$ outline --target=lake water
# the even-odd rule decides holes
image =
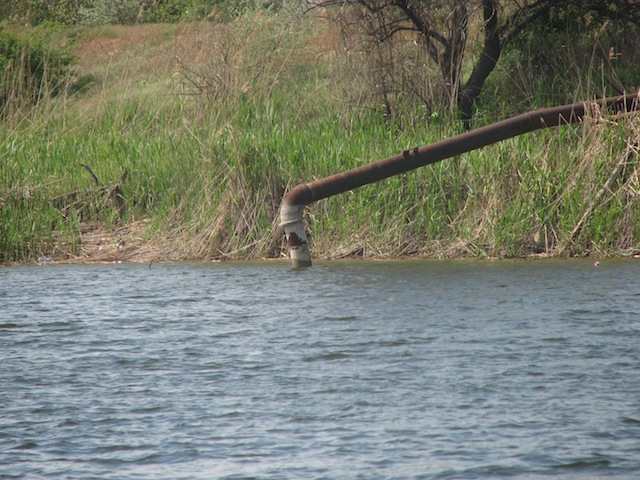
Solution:
[[[604,261],[597,267],[590,261],[414,261],[317,263],[310,270],[294,271],[284,262],[244,264],[50,265],[0,268],[0,479],[453,479],[640,478],[640,261]]]

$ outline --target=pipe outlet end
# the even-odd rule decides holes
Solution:
[[[283,229],[293,268],[306,268],[312,265],[308,241],[303,220],[303,215],[304,205],[293,205],[283,204],[281,207],[280,218],[281,220],[280,225]]]

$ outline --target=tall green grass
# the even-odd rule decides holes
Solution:
[[[98,226],[109,228],[147,219],[147,239],[162,240],[167,257],[188,259],[277,257],[283,252],[277,212],[284,192],[298,184],[369,163],[410,148],[456,135],[458,126],[428,114],[418,106],[391,120],[383,110],[347,103],[336,93],[347,79],[336,70],[341,52],[317,50],[317,25],[286,23],[282,17],[253,16],[225,26],[202,23],[177,26],[151,49],[134,46],[75,76],[93,80],[74,95],[48,99],[24,115],[8,118],[0,128],[0,261],[28,261],[41,256],[63,257],[77,255],[85,229]],[[523,256],[535,253],[563,255],[609,255],[634,252],[639,247],[640,191],[636,142],[640,134],[639,117],[632,115],[614,120],[593,119],[576,126],[530,134],[313,204],[306,210],[313,256],[328,258],[357,255],[366,257],[421,256]]]

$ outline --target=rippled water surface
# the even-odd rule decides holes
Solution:
[[[307,271],[292,271],[286,263],[236,264],[104,265],[81,266],[57,265],[0,268],[0,478],[129,479],[331,479],[640,478],[640,262],[605,261],[598,267],[587,261],[497,262],[396,261],[319,263]]]

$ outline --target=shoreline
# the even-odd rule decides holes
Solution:
[[[145,233],[150,220],[146,219],[127,223],[110,230],[100,225],[82,225],[80,229],[80,240],[76,255],[59,249],[59,255],[52,254],[39,256],[25,261],[0,262],[0,266],[14,266],[64,264],[137,264],[174,263],[273,262],[290,262],[289,257],[283,250],[279,257],[243,258],[224,254],[195,258],[182,254],[176,246],[178,241],[156,235],[153,239]],[[466,255],[452,252],[461,252],[465,250],[457,247],[452,242],[432,254],[384,255],[366,255],[362,249],[335,250],[334,255],[328,255],[318,252],[312,256],[313,262],[325,262],[347,260],[377,261],[424,260],[524,261],[559,260],[589,260],[600,259],[627,260],[640,259],[640,251],[636,250],[626,252],[580,255],[555,254],[551,252],[533,252],[520,256]]]

